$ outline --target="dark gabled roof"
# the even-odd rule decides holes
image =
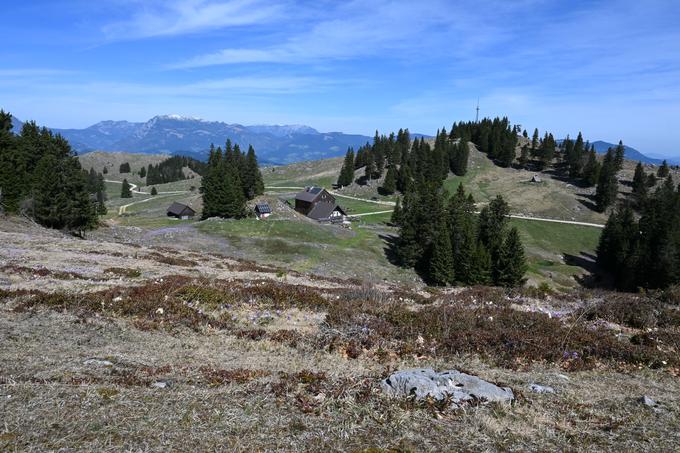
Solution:
[[[256,211],[261,214],[265,214],[272,213],[272,210],[268,203],[257,203],[255,209]]]
[[[334,203],[317,203],[306,216],[316,220],[329,218],[332,212],[338,210],[342,215],[346,215],[343,209],[338,205]]]
[[[320,194],[325,190],[320,187],[310,187],[298,193],[295,198],[299,200],[307,202],[311,202],[315,201]]]
[[[167,211],[168,214],[177,216],[186,215],[194,215],[195,211],[190,207],[184,204],[176,202],[173,202],[170,206]]]

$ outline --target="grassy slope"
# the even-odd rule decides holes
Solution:
[[[412,281],[416,276],[391,264],[385,256],[386,242],[382,237],[386,233],[395,234],[396,230],[386,225],[391,214],[381,214],[362,217],[354,223],[352,232],[312,223],[279,209],[268,222],[259,222],[255,220],[198,222],[185,221],[181,223],[195,223],[199,230],[212,236],[226,239],[235,252],[247,257],[267,262],[285,265],[296,270],[306,270],[337,275],[348,272],[359,277],[383,278]],[[557,287],[574,286],[573,276],[585,273],[582,267],[565,264],[564,255],[578,256],[594,254],[600,230],[595,228],[517,220],[511,222],[520,230],[525,245],[530,266],[528,277],[531,283],[546,281]],[[482,154],[474,151],[471,157],[469,173],[463,177],[450,177],[446,182],[446,187],[453,191],[461,181],[479,202],[487,201],[500,192],[509,199],[516,213],[515,202],[543,204],[544,208],[519,211],[559,217],[569,203],[578,203],[564,189],[562,182],[550,180],[540,185],[527,184],[523,179],[532,173],[496,167]],[[133,199],[120,200],[120,184],[106,184],[109,191],[109,218],[119,224],[147,228],[162,228],[180,223],[165,216],[165,210],[172,201],[187,203],[200,212],[200,197],[197,192],[171,195],[160,195],[150,201],[130,206],[125,217],[117,217],[118,206],[150,198],[146,195],[134,194]],[[327,187],[334,181],[342,163],[342,159],[329,159],[277,167],[264,167],[263,172],[266,185],[299,187],[307,185],[319,185]],[[339,197],[340,204],[351,214],[390,210],[387,206]],[[200,186],[200,178],[156,186],[159,191],[187,190],[191,186]],[[266,200],[273,204],[279,199],[291,201],[295,190],[275,191]],[[545,207],[550,200],[563,201],[555,207]],[[363,188],[356,195],[368,197],[372,195]],[[601,218],[580,217],[579,220],[601,221]]]

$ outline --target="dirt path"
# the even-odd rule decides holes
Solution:
[[[121,216],[126,212],[127,208],[131,206],[149,201],[154,198],[149,198],[141,200],[135,201],[119,207],[118,211],[118,215]],[[151,195],[151,192],[145,192],[138,190],[138,185],[131,183],[128,184],[131,186],[131,192],[142,195]],[[161,191],[156,193],[159,195],[171,195],[188,193],[191,191]],[[105,180],[105,182],[120,184],[122,184],[122,181],[112,180]]]

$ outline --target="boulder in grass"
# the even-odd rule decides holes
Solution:
[[[395,397],[413,397],[417,400],[432,398],[439,401],[449,398],[452,404],[458,405],[462,403],[474,401],[487,402],[509,402],[515,399],[511,388],[497,386],[478,377],[454,370],[436,372],[432,369],[411,369],[396,372],[382,381],[381,385],[384,392]]]

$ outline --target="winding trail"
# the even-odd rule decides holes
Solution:
[[[128,183],[131,187],[131,192],[136,194],[143,195],[148,195],[152,197],[141,200],[134,201],[128,204],[120,206],[118,210],[118,216],[122,216],[126,211],[128,207],[155,199],[150,192],[145,192],[138,190],[138,186],[132,183]],[[188,193],[191,191],[162,191],[157,193],[157,195],[170,195]],[[106,182],[120,184],[122,184],[122,181],[110,180],[103,180]]]

